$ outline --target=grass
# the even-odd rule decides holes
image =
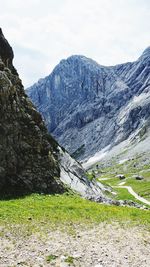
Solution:
[[[125,182],[124,186],[131,186],[136,193],[140,196],[146,198],[144,199],[150,200],[150,179],[148,178],[148,174],[146,177],[143,172],[144,179],[139,181],[134,178],[132,178],[132,175],[128,173],[128,174],[124,175],[128,178],[121,180],[119,178],[113,177],[107,180],[104,180],[98,179],[100,182],[107,186],[111,186],[111,187],[115,186],[119,186],[119,183],[124,182]],[[128,193],[127,189],[115,188],[113,188],[113,192],[114,190],[117,194],[117,195],[116,199],[125,200],[132,200],[137,202],[140,203],[140,202],[135,199],[130,193]],[[106,176],[109,177],[109,175]]]
[[[142,197],[143,197],[148,200],[150,200],[150,181],[146,180],[144,180],[138,181],[132,178],[130,179],[128,179],[125,185],[130,185],[136,193],[137,193]]]
[[[118,185],[118,183],[122,181],[118,178],[114,177],[113,178],[106,180],[101,180],[103,181],[99,180],[99,181],[105,185],[113,187],[111,186],[114,186]],[[110,178],[109,175],[108,178]]]
[[[140,156],[139,156],[134,159],[125,162],[121,164],[118,163],[114,161],[108,166],[102,165],[100,165],[99,170],[99,175],[98,180],[105,185],[113,187],[114,186],[118,186],[120,182],[125,182],[124,186],[131,186],[136,193],[148,200],[150,200],[150,166],[149,164],[145,165],[141,165],[144,163],[141,160]],[[114,198],[118,200],[132,200],[138,203],[141,203],[128,192],[127,189],[119,188],[113,188],[113,189],[117,194]],[[133,178],[133,175],[136,175],[141,175],[145,178],[144,179],[140,181]],[[124,174],[126,178],[125,180],[121,180],[115,176],[118,174]],[[101,178],[111,178],[107,180],[101,180]]]
[[[116,200],[129,200],[140,203],[142,202],[138,201],[137,200],[134,196],[129,193],[127,189],[121,188],[115,188],[115,192],[117,192],[117,195],[115,197]]]
[[[123,180],[121,180],[125,182],[126,183],[122,186],[131,186],[136,193],[140,196],[146,198],[144,199],[150,200],[150,182],[148,181],[143,180],[141,181],[136,181],[138,180],[127,178],[129,179]],[[143,204],[141,201],[139,201],[133,196],[129,193],[127,189],[119,188],[113,188],[113,192],[114,190],[117,194],[114,198],[118,200],[133,200],[133,201],[138,203]],[[111,187],[115,186],[119,186],[120,181],[121,182],[118,178],[118,182],[115,177],[111,179],[103,181],[100,180],[100,182],[107,186],[111,186]]]
[[[95,177],[94,171],[91,173],[86,172],[88,173],[86,174],[89,181],[92,181]]]
[[[65,260],[66,263],[73,264],[74,262],[74,258],[72,256],[68,256]]]
[[[128,200],[136,202],[140,204],[144,204],[141,201],[137,200],[134,196],[129,193],[127,189],[121,188],[113,188],[114,185],[115,186],[119,186],[120,181],[121,182],[125,182],[125,186],[127,185],[132,186],[134,191],[138,193],[135,187],[133,186],[132,185],[128,179],[127,180],[123,179],[125,180],[121,180],[118,178],[112,178],[108,180],[103,180],[102,182],[100,179],[100,182],[107,186],[108,186],[112,187],[114,192],[118,193],[116,195],[112,195],[112,194],[108,196],[110,197],[117,200]],[[142,188],[144,187],[140,187],[142,186],[138,184],[140,182],[135,180],[135,184],[137,184],[137,188],[138,187]],[[146,193],[144,192],[148,192],[143,189],[144,191],[142,192]],[[149,198],[144,197],[147,199]],[[143,197],[145,196],[144,194]]]
[[[46,258],[46,261],[49,262],[50,262],[56,259],[58,256],[51,254],[52,255],[48,255]]]
[[[13,228],[13,231],[15,231],[15,226],[19,235],[19,229],[21,229],[21,234],[24,227],[26,233],[30,235],[35,232],[40,232],[47,231],[50,227],[55,228],[59,226],[70,226],[76,224],[87,225],[85,226],[91,225],[97,223],[105,222],[109,223],[114,222],[125,223],[149,226],[150,224],[150,217],[149,211],[126,207],[122,207],[112,206],[101,204],[93,202],[83,199],[78,196],[74,195],[43,195],[33,194],[33,195],[18,199],[2,201],[0,201],[0,226],[5,226],[5,228]]]

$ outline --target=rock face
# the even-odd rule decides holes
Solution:
[[[85,196],[98,194],[97,195],[102,197],[103,195],[100,188],[95,186],[86,179],[84,171],[80,165],[67,154],[48,133],[41,116],[36,110],[24,91],[21,81],[12,63],[13,59],[13,53],[12,49],[4,37],[1,28],[0,31],[0,197],[7,196],[17,195],[35,192],[52,193],[63,193],[66,189],[65,181],[72,188]],[[72,185],[74,178],[79,186]]]
[[[57,156],[57,144],[52,137],[48,135],[40,114],[35,109],[30,101],[24,92],[21,81],[16,73],[12,64],[13,57],[13,53],[12,49],[4,37],[1,30],[0,33],[0,108],[0,195],[19,194],[33,192],[64,192],[64,187],[59,178],[60,172]]]
[[[80,160],[87,159],[105,148],[111,148],[130,137],[133,133],[141,135],[145,134],[150,125],[150,46],[144,52],[140,58],[136,61],[109,67],[101,66],[94,61],[83,56],[72,56],[67,59],[60,62],[49,76],[40,80],[31,87],[27,89],[27,93],[30,97],[43,117],[45,121],[49,131],[56,139],[62,145],[73,155]]]

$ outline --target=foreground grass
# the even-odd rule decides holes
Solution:
[[[126,207],[109,206],[107,205],[96,203],[83,199],[78,196],[72,195],[43,195],[33,194],[33,195],[18,199],[4,201],[0,201],[0,225],[6,228],[20,225],[22,227],[27,227],[28,232],[40,231],[52,227],[75,224],[86,224],[86,226],[94,223],[107,222],[109,223],[114,222],[125,223],[139,225],[150,226],[150,215],[149,211]]]

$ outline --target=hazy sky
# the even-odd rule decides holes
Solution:
[[[0,0],[0,24],[7,39],[13,47],[15,55],[14,65],[16,66],[26,88],[36,82],[39,78],[44,77],[50,73],[55,66],[61,59],[66,58],[74,54],[84,55],[93,59],[103,65],[111,65],[137,59],[145,48],[150,45],[150,0],[23,0]]]

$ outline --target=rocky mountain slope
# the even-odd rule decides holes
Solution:
[[[45,78],[40,80],[31,87],[27,89],[27,93],[30,97],[43,117],[49,130],[56,139],[62,145],[79,160],[83,160],[88,159],[96,153],[100,151],[107,151],[128,139],[137,143],[149,135],[150,119],[150,47],[148,47],[137,61],[118,65],[116,66],[106,67],[98,64],[94,61],[83,56],[72,56],[65,60],[63,60],[58,64],[50,75]]]
[[[52,193],[63,193],[66,189],[66,185],[80,193],[81,195],[89,197],[99,197],[103,200],[103,194],[100,187],[88,181],[84,171],[80,164],[70,157],[68,153],[62,148],[56,142],[48,133],[41,116],[37,111],[25,93],[20,79],[12,63],[13,59],[13,51],[0,29],[0,197],[24,194],[35,192]]]

